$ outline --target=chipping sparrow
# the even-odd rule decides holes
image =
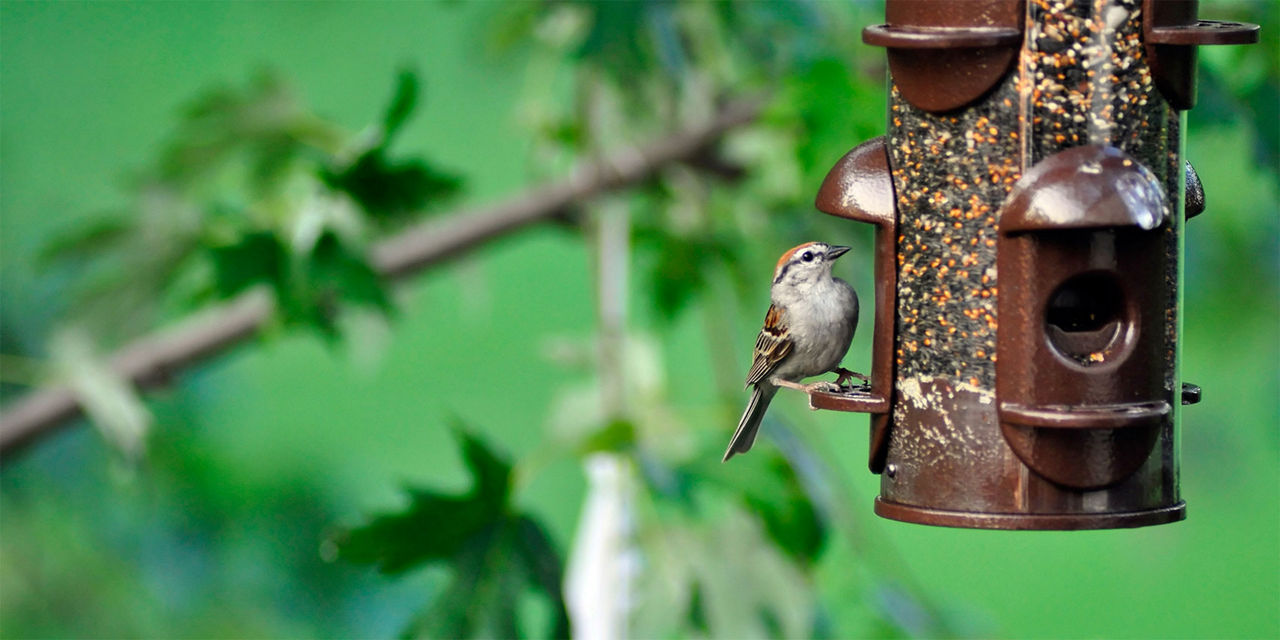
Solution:
[[[832,276],[831,271],[835,259],[849,251],[849,247],[810,242],[795,247],[783,254],[777,264],[771,289],[771,303],[755,345],[753,361],[745,385],[755,387],[723,459],[727,460],[737,453],[745,453],[752,447],[762,419],[779,385],[808,391],[827,382],[804,385],[797,383],[801,379],[830,371],[838,373],[837,386],[851,377],[865,378],[839,366],[850,345],[857,324],[859,308],[856,293],[848,283]]]

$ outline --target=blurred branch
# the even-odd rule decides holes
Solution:
[[[565,180],[531,189],[492,205],[441,216],[386,239],[373,247],[372,261],[384,278],[400,279],[530,225],[554,219],[582,201],[643,182],[671,163],[704,161],[709,150],[724,134],[757,118],[763,105],[759,99],[728,103],[708,121],[642,146],[625,148],[579,167]],[[111,370],[132,383],[145,388],[161,386],[169,381],[175,373],[217,354],[255,335],[269,319],[276,305],[265,291],[255,291],[200,313],[169,330],[144,337],[122,348],[110,360]],[[0,457],[6,458],[82,414],[79,400],[69,386],[59,383],[32,391],[10,402],[0,416]]]
[[[396,278],[449,258],[491,239],[535,222],[540,222],[563,214],[574,205],[606,192],[617,190],[645,181],[666,165],[678,162],[705,161],[706,152],[728,131],[752,121],[759,115],[762,105],[758,99],[729,103],[708,122],[644,146],[624,149],[578,169],[566,180],[530,190],[500,203],[424,224],[385,241],[374,249],[374,263],[385,276]]]

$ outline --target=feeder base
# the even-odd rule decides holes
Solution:
[[[1077,530],[1131,528],[1171,523],[1185,519],[1185,502],[1181,501],[1171,506],[1141,511],[1108,513],[1050,514],[1014,513],[986,513],[951,511],[912,506],[886,501],[878,497],[875,501],[875,513],[881,517],[904,522],[937,526],[984,529],[1013,530]]]

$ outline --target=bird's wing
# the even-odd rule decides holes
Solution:
[[[775,305],[771,305],[765,317],[764,325],[759,334],[755,345],[753,362],[746,380],[746,386],[758,383],[772,373],[780,362],[791,352],[793,344],[789,336],[783,316],[783,310]]]

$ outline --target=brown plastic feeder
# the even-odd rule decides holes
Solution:
[[[1257,41],[1257,26],[1198,20],[1196,2],[1098,3],[1088,0],[1025,3],[1021,0],[887,0],[885,24],[865,29],[864,41],[887,49],[891,83],[888,135],[858,146],[835,165],[821,187],[816,206],[823,212],[876,225],[875,258],[876,287],[870,388],[848,393],[811,393],[814,408],[868,413],[871,417],[870,469],[882,475],[876,514],[921,524],[1000,529],[1095,529],[1161,524],[1185,517],[1178,486],[1177,426],[1180,406],[1198,401],[1200,388],[1182,383],[1178,369],[1179,265],[1184,221],[1204,210],[1203,191],[1192,167],[1181,158],[1181,111],[1194,103],[1194,46]]]

